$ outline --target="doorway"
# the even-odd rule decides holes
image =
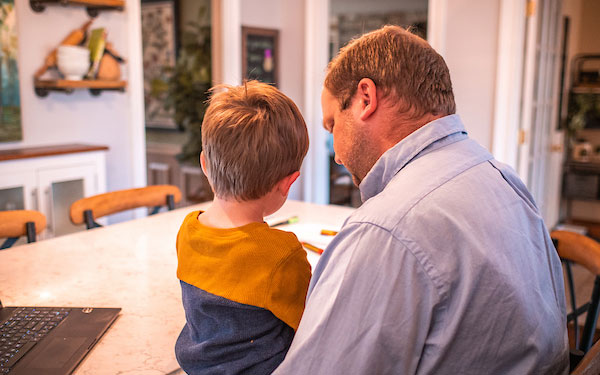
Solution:
[[[340,48],[347,44],[350,40],[363,34],[377,29],[385,25],[397,25],[410,29],[414,33],[427,40],[428,8],[428,0],[397,1],[377,0],[366,3],[361,0],[330,0],[329,25],[329,60],[336,56]],[[344,166],[336,164],[334,160],[333,140],[332,135],[327,134],[327,151],[329,167],[329,199],[328,203],[356,207],[361,205],[360,193],[358,189],[353,183],[350,174]]]
[[[211,0],[141,0],[141,13],[146,137],[147,185],[169,184],[178,186],[182,193],[181,206],[193,204],[212,199],[212,194],[205,176],[199,167],[198,159],[201,148],[201,137],[200,133],[203,111],[199,111],[206,101],[211,82]]]
[[[561,18],[562,0],[539,0],[535,2],[529,1],[526,9],[527,23],[525,35],[525,50],[522,98],[521,126],[519,139],[517,171],[531,192],[546,223],[550,227],[556,225],[559,219],[560,188],[561,184],[562,147],[552,147],[553,144],[561,144],[562,133],[559,129],[559,99],[560,93],[559,82],[561,47],[560,39],[562,26]]]

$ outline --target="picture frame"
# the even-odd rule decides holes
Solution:
[[[17,19],[14,0],[0,0],[0,25],[1,32],[0,45],[0,142],[17,142],[23,139],[21,111],[21,106],[19,76],[18,51]]]
[[[242,26],[242,77],[246,80],[256,80],[270,84],[277,87],[279,82],[279,31],[275,29],[270,29]]]
[[[173,68],[176,62],[178,46],[177,33],[178,0],[142,0],[141,4],[143,64],[144,84],[145,124],[147,128],[181,131],[175,120],[174,108],[167,109],[163,106],[167,92],[161,92],[160,87],[167,84],[168,77],[165,69]]]

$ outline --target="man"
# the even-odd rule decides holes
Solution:
[[[330,63],[322,96],[324,127],[333,134],[336,161],[346,166],[360,190],[364,204],[349,217],[341,230],[324,253],[312,276],[305,311],[288,355],[275,374],[566,374],[569,368],[563,281],[560,263],[532,197],[512,169],[496,161],[485,149],[469,139],[457,114],[448,69],[442,58],[423,40],[396,26],[387,26],[353,41]]]

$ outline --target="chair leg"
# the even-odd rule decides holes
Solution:
[[[175,208],[174,195],[170,194],[169,193],[166,197],[166,204],[168,208],[169,211],[173,210]],[[153,215],[158,213],[160,210],[161,206],[155,206],[149,214],[149,215]]]
[[[587,313],[586,319],[579,349],[586,353],[590,349],[593,343],[594,333],[595,333],[598,316],[600,301],[600,276],[597,276],[594,283],[594,288],[592,294],[592,298]]]
[[[83,211],[84,217],[84,219],[86,226],[87,229],[93,229],[91,228],[101,227],[101,225],[94,221],[92,210],[88,210],[90,209]]]
[[[574,328],[574,342],[577,349],[579,341],[579,332],[578,319],[576,299],[574,288],[574,283],[572,274],[571,261],[564,259],[566,270],[569,293],[571,297],[571,307],[573,312],[574,312],[573,316]]]
[[[17,241],[19,237],[10,237],[9,239],[8,237],[0,247],[0,250],[3,250],[9,248]]]
[[[26,225],[26,230],[27,242],[29,243],[36,242],[36,232],[35,223],[33,222],[27,222]]]
[[[173,210],[175,208],[174,195],[170,194],[168,194],[166,198],[167,198],[167,205],[169,210]]]

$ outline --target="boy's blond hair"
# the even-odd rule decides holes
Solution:
[[[218,198],[233,199],[240,201],[254,200],[264,196],[283,178],[299,170],[308,149],[308,134],[305,122],[299,110],[292,100],[274,87],[257,81],[249,81],[241,86],[219,85],[211,89],[212,93],[204,118],[202,128],[202,142],[208,176],[215,194]]]

